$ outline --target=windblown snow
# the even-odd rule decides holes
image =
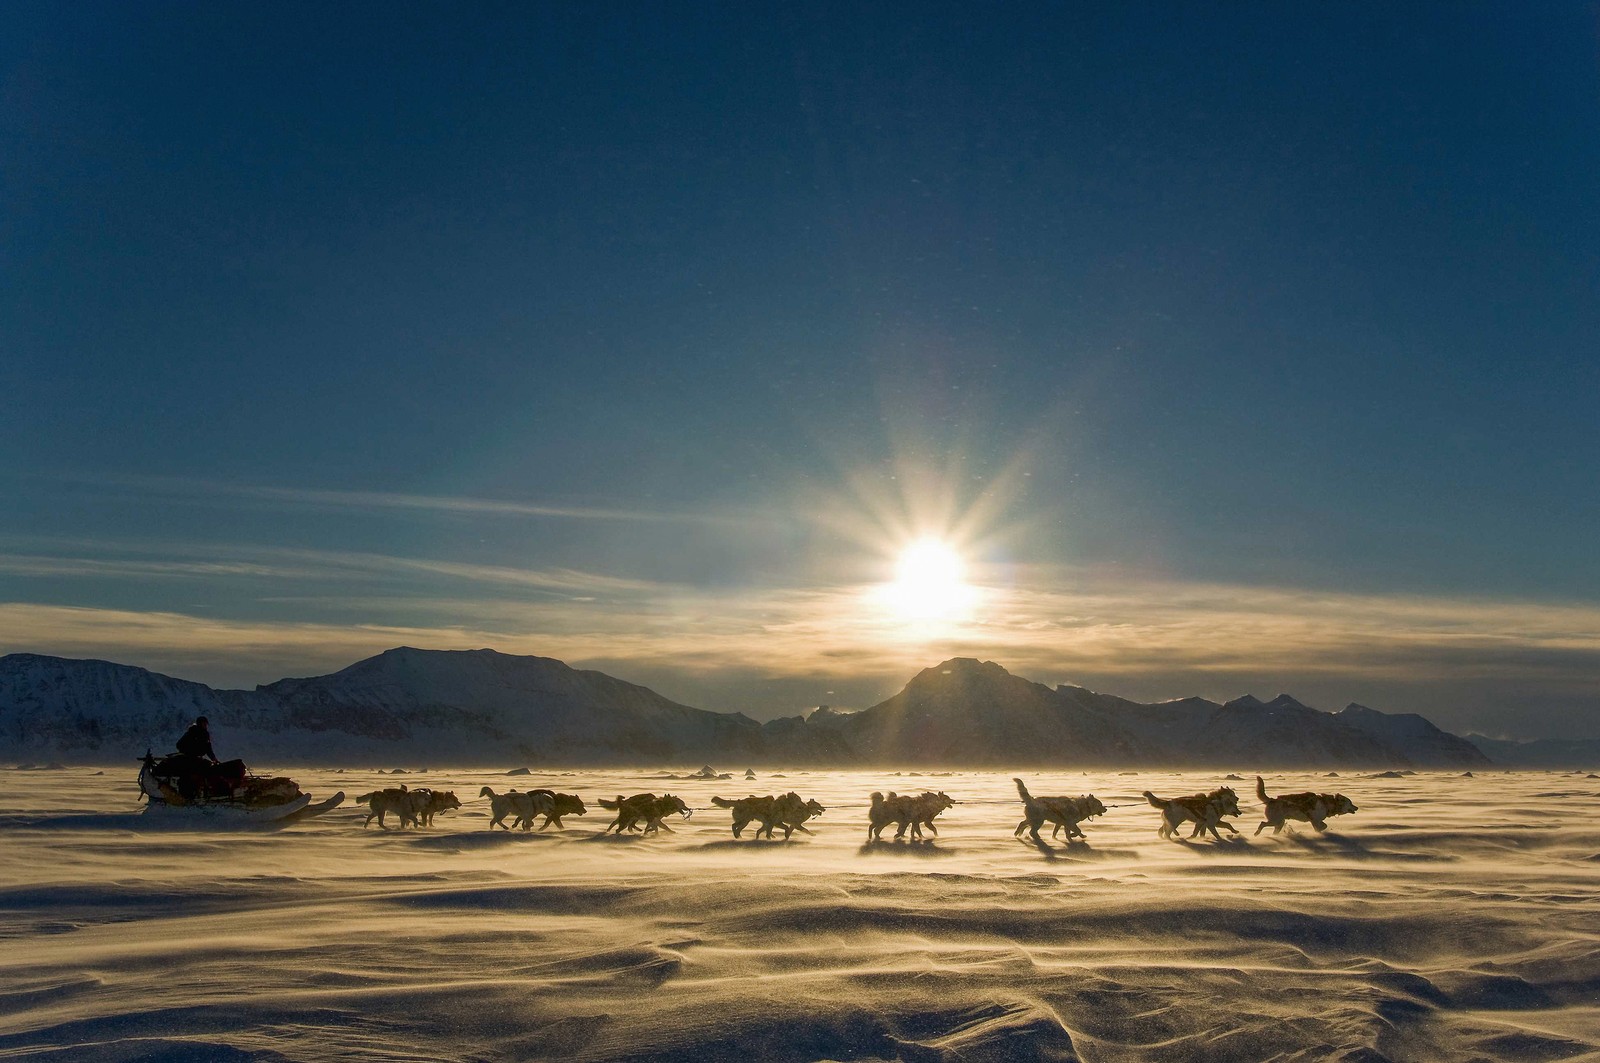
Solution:
[[[426,830],[364,830],[355,806],[277,831],[223,833],[148,823],[135,801],[132,765],[0,773],[0,1059],[149,1060],[740,1060],[1431,1061],[1600,1059],[1600,780],[1584,774],[1268,774],[1268,790],[1342,790],[1360,806],[1327,831],[1252,835],[1261,809],[1242,767],[1240,837],[1221,843],[1161,841],[1143,792],[1185,794],[1224,782],[1217,773],[1024,772],[1034,795],[1094,793],[1110,807],[1078,844],[1037,845],[1012,835],[1021,811],[1010,773],[758,772],[758,779],[670,779],[642,770],[522,776],[443,770],[397,778],[368,771],[293,771],[316,797],[404,783],[453,788],[465,804]],[[712,799],[794,790],[828,809],[792,842],[735,841]],[[482,785],[554,788],[583,795],[591,811],[546,834],[489,831]],[[957,800],[929,842],[864,843],[869,793],[941,789]],[[603,836],[599,796],[671,789],[698,811],[660,836]]]

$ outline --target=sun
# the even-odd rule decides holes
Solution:
[[[884,588],[884,600],[897,618],[912,622],[954,621],[963,618],[971,606],[975,593],[965,580],[965,565],[959,553],[947,543],[934,539],[920,539],[906,546],[898,557],[895,580]]]

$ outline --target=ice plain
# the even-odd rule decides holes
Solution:
[[[1012,836],[1021,811],[1010,773],[764,772],[755,781],[664,779],[655,770],[516,775],[440,770],[397,777],[367,771],[287,770],[318,797],[405,783],[455,789],[465,805],[423,830],[361,829],[364,810],[352,806],[279,830],[191,829],[141,814],[130,764],[0,774],[0,1059],[175,1060],[1074,1060],[1600,1060],[1600,779],[1581,773],[1420,774],[1391,778],[1267,773],[1268,790],[1342,790],[1361,807],[1327,831],[1251,835],[1260,819],[1251,773],[1239,770],[1242,838],[1221,843],[1162,841],[1141,790],[1185,794],[1224,782],[1219,773],[1024,773],[1034,794],[1096,793],[1110,808],[1081,843],[1040,846]],[[710,798],[794,790],[827,806],[811,838],[736,842]],[[584,796],[590,813],[548,833],[489,832],[483,786],[547,786]],[[865,843],[868,794],[942,789],[958,800],[932,841]],[[647,791],[680,793],[697,812],[660,837],[603,837],[598,797]]]

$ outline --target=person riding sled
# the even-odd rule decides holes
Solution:
[[[204,796],[226,796],[242,785],[246,775],[246,764],[240,759],[220,762],[214,753],[207,718],[200,715],[177,742],[177,755],[169,759],[166,766],[170,769],[178,769],[180,791],[185,797]]]

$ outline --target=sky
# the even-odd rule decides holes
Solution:
[[[1020,675],[1147,699],[1289,692],[1322,709],[1355,701],[1497,736],[1600,737],[1600,349],[1600,4],[899,5],[149,4],[5,2],[0,84],[0,649],[110,659],[230,687],[327,672],[394,645],[500,648],[602,669],[691,705],[767,718],[817,705],[865,708],[952,655],[995,660]],[[913,617],[885,602],[905,547],[946,542],[961,564],[959,608]]]

